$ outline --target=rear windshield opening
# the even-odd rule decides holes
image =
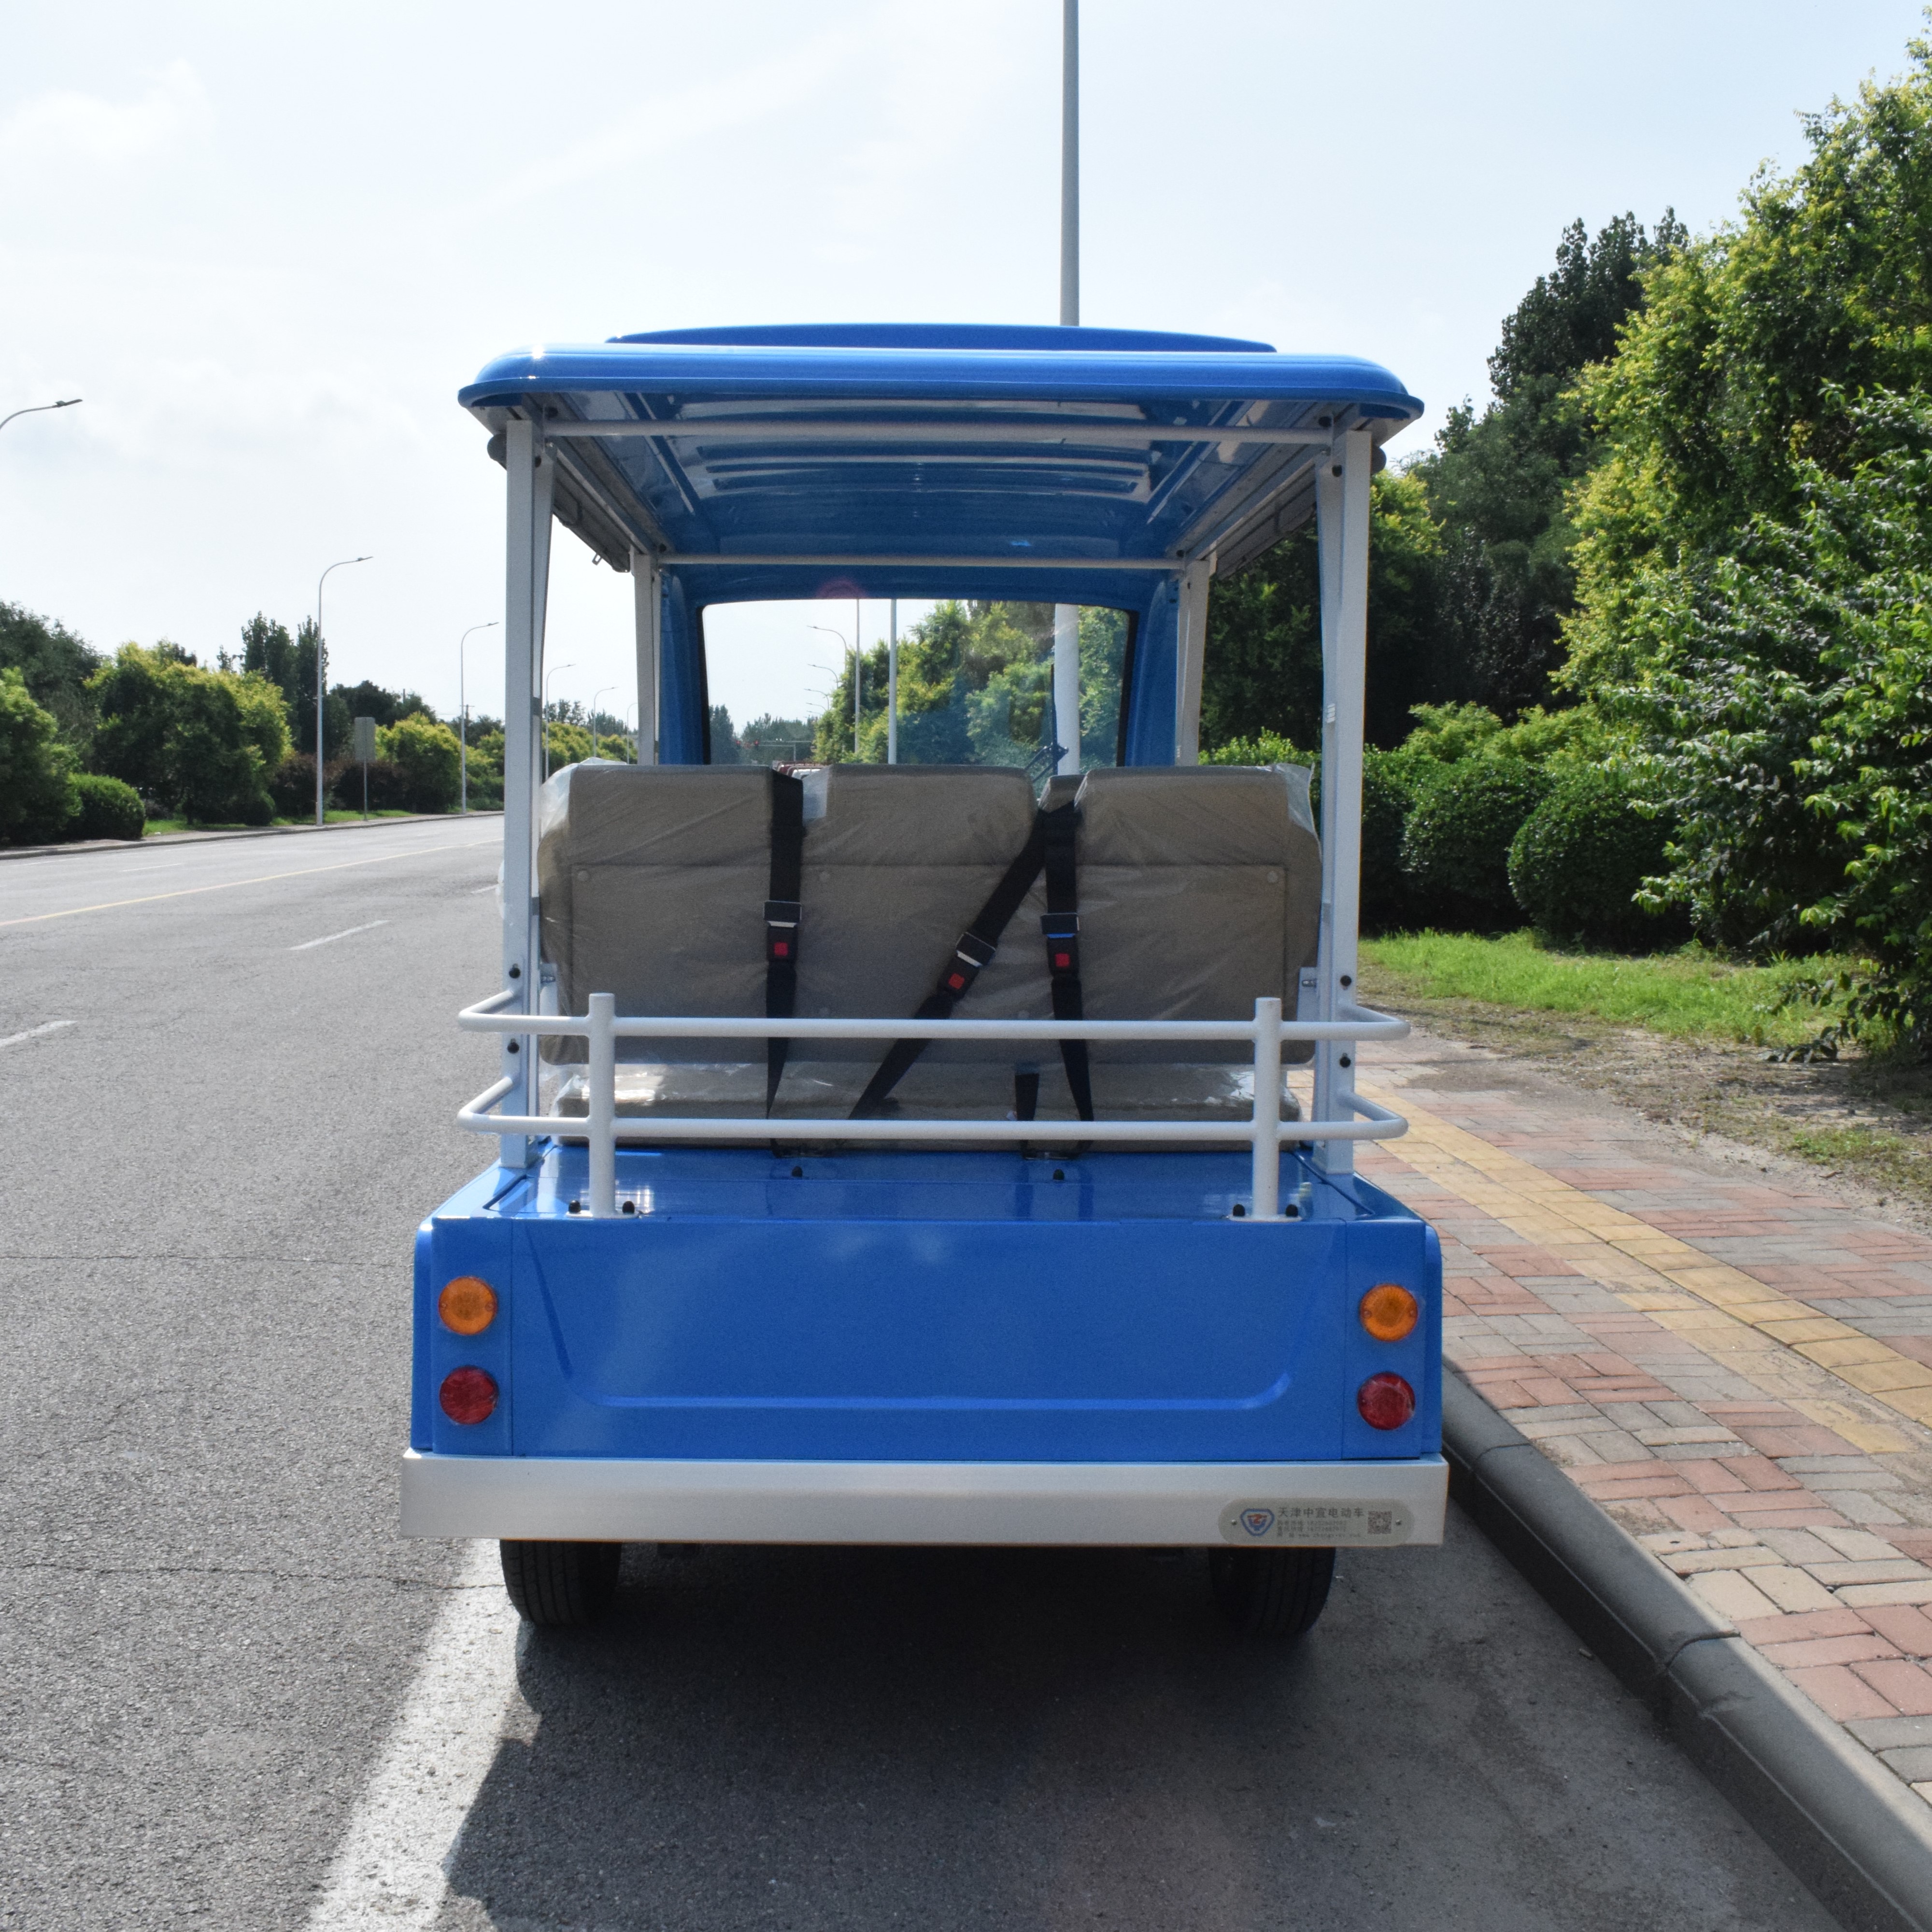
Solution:
[[[999,766],[1024,769],[1040,784],[1059,766],[1073,725],[1058,720],[1054,701],[1054,606],[1039,603],[898,600],[896,651],[892,646],[895,607],[884,599],[714,604],[703,612],[710,764],[825,762]],[[1082,770],[1117,764],[1129,623],[1124,611],[1102,607],[1078,607],[1078,753]],[[855,692],[854,631],[860,640]],[[896,656],[896,706],[890,702]]]

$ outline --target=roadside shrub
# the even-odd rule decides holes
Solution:
[[[1538,929],[1553,939],[1634,948],[1658,943],[1682,926],[1638,907],[1634,899],[1644,879],[1666,872],[1667,824],[1637,812],[1628,778],[1614,770],[1578,768],[1564,774],[1519,829],[1508,851],[1508,878],[1515,901]]]
[[[1360,922],[1369,932],[1393,932],[1418,925],[1414,889],[1403,866],[1403,842],[1407,822],[1424,792],[1440,777],[1442,767],[1405,751],[1370,748],[1364,754],[1362,798],[1360,876]]]
[[[447,812],[454,807],[460,794],[460,747],[455,732],[418,712],[378,733],[378,748],[382,756],[402,772],[406,810],[426,813]]]
[[[315,763],[312,753],[296,753],[285,758],[268,777],[268,790],[277,816],[286,818],[313,817],[315,802]]]
[[[408,775],[395,763],[380,757],[368,764],[367,806],[370,812],[412,810]],[[363,764],[352,760],[344,764],[334,778],[329,802],[338,808],[359,812],[364,806]]]
[[[15,843],[38,843],[58,838],[75,808],[72,754],[61,739],[56,718],[32,698],[21,671],[10,668],[0,671],[0,836]]]
[[[140,795],[132,787],[112,777],[97,773],[80,773],[74,779],[77,811],[66,827],[64,836],[71,839],[138,839],[142,836],[146,815]]]
[[[1402,865],[1408,884],[1403,923],[1413,927],[1432,923],[1476,931],[1494,931],[1514,922],[1517,911],[1508,873],[1508,854],[1516,833],[1552,788],[1546,772],[1520,760],[1485,756],[1450,764],[1421,790],[1408,818],[1402,845]]]

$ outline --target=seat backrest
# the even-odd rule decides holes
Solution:
[[[1195,767],[1096,770],[1080,784],[1078,886],[1085,1012],[1094,1018],[1247,1018],[1258,997],[1278,994],[1292,1016],[1298,968],[1313,958],[1318,912],[1320,854],[1290,774],[1270,768]],[[764,904],[769,887],[772,774],[762,766],[657,767],[587,763],[568,768],[546,784],[541,807],[538,872],[544,954],[557,969],[560,1010],[582,1013],[590,992],[610,992],[622,1014],[762,1015],[765,1007]],[[932,990],[957,940],[1028,841],[1036,808],[1025,773],[1012,767],[847,765],[808,770],[795,1014],[800,1017],[906,1016]],[[1036,880],[1006,927],[1000,948],[959,1010],[961,1017],[1048,1018],[1052,1010],[1042,936],[1043,884]],[[745,1042],[621,1042],[622,1058],[686,1062],[761,1059]],[[1248,1050],[1145,1042],[1095,1048],[1096,1061],[1244,1060]],[[1011,1042],[962,1042],[929,1048],[931,1060],[1012,1062],[1030,1057]],[[813,1042],[807,1058],[876,1061],[884,1050],[872,1042]],[[581,1058],[573,1042],[553,1057]]]
[[[958,938],[1028,841],[1034,816],[1034,795],[1024,771],[1004,766],[849,765],[830,766],[808,786],[796,1012],[802,1016],[900,1016],[910,1014],[934,987]],[[1040,920],[1045,899],[1037,883],[1011,920],[999,952],[978,979],[962,1012],[986,1018],[1046,1017],[1051,1008]],[[938,1058],[1012,1060],[1012,1043],[994,1042],[928,1049]],[[878,1060],[884,1050],[874,1042],[813,1042],[812,1058]]]
[[[570,766],[545,783],[540,805],[538,875],[543,953],[557,970],[559,1010],[582,1014],[590,992],[612,992],[620,1014],[755,1016],[764,1012],[764,903],[769,885],[772,772],[764,766],[644,766],[598,763]],[[620,1042],[623,1057],[689,1060],[762,1058],[743,1042]],[[556,1056],[581,1059],[580,1050]]]
[[[1304,823],[1296,775],[1276,767],[1194,766],[1100,769],[1087,773],[1079,792],[1081,955],[1085,1012],[1096,1019],[1250,1018],[1258,997],[1281,997],[1287,1017],[1294,1017],[1299,968],[1313,962],[1319,926],[1319,842]],[[1106,1048],[1104,1058],[1142,1061],[1178,1058],[1172,1047],[1149,1044]],[[1222,1050],[1187,1048],[1189,1060],[1246,1059],[1249,1049],[1236,1042]]]

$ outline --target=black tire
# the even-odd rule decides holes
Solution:
[[[1244,1636],[1273,1640],[1293,1640],[1306,1634],[1318,1619],[1327,1602],[1334,1574],[1335,1552],[1332,1548],[1241,1549],[1222,1547],[1209,1552],[1210,1580],[1218,1606],[1232,1628]]]
[[[614,1598],[623,1546],[618,1543],[504,1540],[500,1546],[505,1588],[513,1605],[524,1621],[543,1628],[574,1628],[592,1624],[602,1617]]]

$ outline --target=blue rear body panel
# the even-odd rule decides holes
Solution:
[[[1172,1462],[1415,1459],[1439,1448],[1441,1264],[1434,1231],[1389,1196],[1359,1179],[1323,1180],[1297,1154],[1283,1157],[1283,1193],[1297,1216],[1268,1224],[1231,1217],[1247,1190],[1245,1154],[1104,1153],[1056,1162],[1004,1152],[842,1154],[790,1158],[752,1148],[620,1152],[617,1187],[634,1211],[602,1222],[568,1211],[584,1186],[583,1150],[564,1148],[526,1174],[490,1168],[426,1221],[416,1240],[414,1447],[451,1455],[872,1461]],[[465,1274],[488,1280],[500,1297],[499,1318],[481,1336],[458,1337],[436,1315],[442,1285]],[[495,1414],[479,1426],[450,1423],[435,1400],[442,1377],[466,1363],[487,1369],[502,1391]],[[1403,1342],[1376,1342],[1356,1318],[1363,1293],[1392,1280],[1417,1294],[1424,1318]],[[1419,1397],[1415,1419],[1393,1432],[1372,1430],[1357,1414],[1355,1390],[1378,1370],[1402,1374]]]

